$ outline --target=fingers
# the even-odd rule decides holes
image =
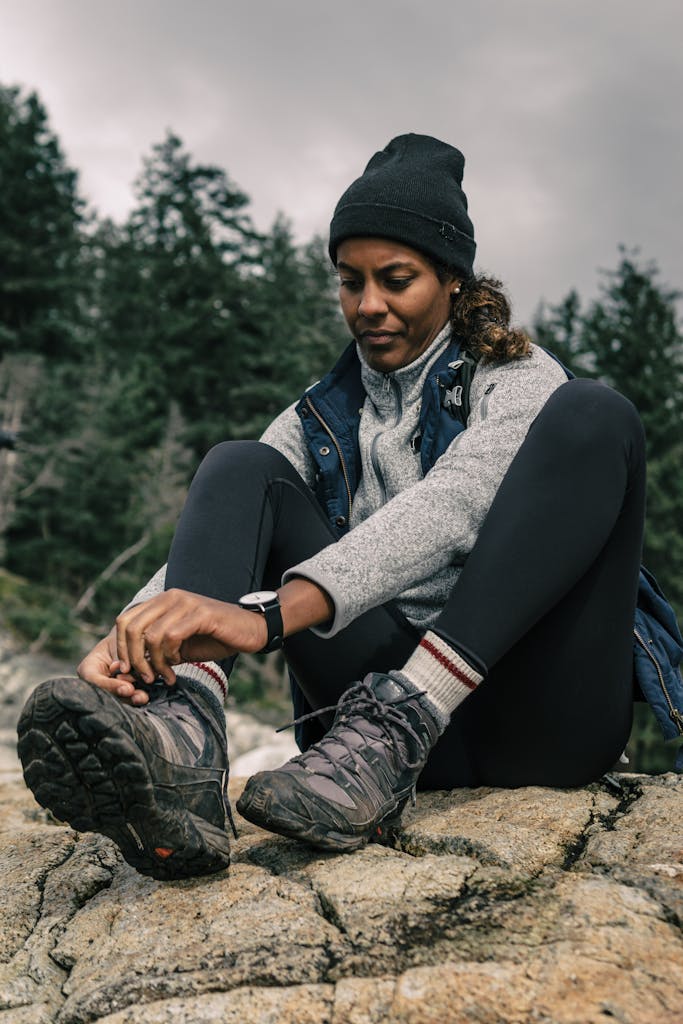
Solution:
[[[134,668],[145,678],[139,667],[140,662],[145,662],[144,629],[142,625],[136,627],[136,620],[140,618],[144,604],[133,608],[117,617],[115,624],[115,642],[116,654],[121,672],[130,673]]]
[[[142,677],[145,682],[152,682],[155,678],[160,677],[169,685],[174,685],[177,680],[171,666],[183,662],[178,645],[169,642],[163,637],[158,641],[154,635],[147,633],[144,636],[145,648],[144,656],[147,666],[147,673]]]
[[[114,678],[115,688],[114,692],[116,696],[126,701],[135,705],[143,705],[149,702],[149,695],[146,689],[141,689],[139,681],[132,674],[124,674],[120,672],[120,664],[117,660],[110,665],[111,674]]]
[[[144,683],[150,683],[159,675],[170,685],[176,681],[172,666],[187,660],[219,660],[240,651],[258,651],[265,645],[266,626],[262,618],[235,605],[177,589],[172,589],[121,614],[116,621],[115,649],[121,672],[139,677]]]
[[[82,679],[136,705],[142,705],[147,703],[149,699],[148,694],[137,686],[132,676],[119,674],[119,665],[118,661],[112,662],[107,653],[96,648],[86,656],[78,666],[77,671],[78,676]]]
[[[182,642],[197,633],[201,623],[201,610],[197,604],[203,600],[192,594],[176,590],[169,591],[122,614],[116,621],[116,649],[121,672],[137,674],[146,683],[151,683],[159,675],[170,685],[176,683],[172,665],[181,663],[184,659],[181,653]]]
[[[161,678],[169,685],[175,685],[176,677],[172,667],[185,661],[220,660],[239,651],[255,651],[263,648],[265,625],[261,618],[234,605],[180,590],[172,589],[119,615],[111,632],[83,660],[77,669],[80,677],[135,705],[147,704],[149,698],[143,684],[152,684],[156,678]]]
[[[120,676],[117,682],[117,687],[114,694],[121,699],[136,706],[141,706],[149,703],[149,693],[144,689],[140,689],[139,685],[132,681],[128,681],[120,682]]]

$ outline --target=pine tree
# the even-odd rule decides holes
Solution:
[[[244,300],[256,235],[244,210],[248,200],[219,167],[194,165],[177,137],[170,135],[151,154],[136,185],[137,205],[123,229],[105,224],[98,236],[101,265],[100,315],[102,344],[113,364],[128,367],[141,395],[138,416],[145,419],[157,440],[162,436],[169,400],[177,402],[184,416],[186,439],[199,458],[213,442],[231,436],[233,415],[227,396],[236,374]]]
[[[36,353],[51,357],[73,352],[79,341],[79,309],[82,293],[80,284],[82,233],[84,208],[77,192],[77,175],[66,163],[57,139],[48,126],[46,112],[34,93],[24,96],[19,89],[0,87],[0,352]]]
[[[262,239],[257,256],[258,273],[252,276],[241,329],[243,340],[239,354],[238,375],[230,390],[231,405],[237,412],[235,436],[249,438],[257,437],[274,417],[330,369],[349,337],[339,314],[329,259],[318,238],[302,249],[295,245],[289,223],[280,214],[269,233]]]
[[[70,393],[60,393],[62,364],[83,365],[88,358],[91,339],[87,314],[89,283],[83,257],[87,234],[83,202],[77,192],[77,173],[67,166],[58,141],[48,124],[46,113],[35,93],[24,95],[19,89],[0,87],[0,427],[14,430],[20,438],[16,451],[0,453],[0,553],[5,557],[7,531],[17,514],[24,515],[25,502],[37,499],[53,463],[44,453],[54,432],[58,438],[68,414]],[[39,553],[31,569],[38,575],[43,564]]]

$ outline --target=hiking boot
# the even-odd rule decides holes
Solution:
[[[41,683],[28,699],[18,723],[18,748],[26,782],[39,803],[79,831],[97,831],[115,840],[127,862],[143,874],[164,880],[213,873],[230,865],[226,818],[232,822],[227,794],[228,764],[224,714],[218,702],[180,676],[174,688],[158,682],[149,689],[150,703],[139,708],[128,704],[106,691],[77,678],[58,678]]]
[[[439,734],[439,727],[416,693],[398,680],[384,674],[372,673],[344,693],[339,702],[332,727],[322,740],[275,771],[260,772],[249,780],[236,806],[240,814],[261,827],[288,837],[300,839],[324,850],[352,851],[362,847],[398,823],[405,804],[414,793],[416,781]]]

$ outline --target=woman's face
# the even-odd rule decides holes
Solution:
[[[414,249],[393,241],[376,238],[351,238],[343,241],[337,249],[337,266],[340,282],[340,302],[345,319],[367,362],[374,370],[390,372],[409,364],[421,355],[435,338],[449,319],[452,294],[459,282],[456,277],[440,282],[431,263]]]

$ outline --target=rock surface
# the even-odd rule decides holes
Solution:
[[[230,871],[208,878],[164,885],[135,874],[109,840],[58,825],[36,805],[17,771],[14,726],[25,697],[38,679],[70,672],[70,666],[24,653],[0,631],[0,901],[0,1024],[385,1024],[596,1024],[612,1020],[627,1024],[683,1024],[683,777],[626,775],[575,792],[532,788],[510,791],[487,789],[421,795],[416,808],[406,812],[400,832],[354,855],[333,856],[272,836],[237,818],[239,834]],[[232,709],[229,720],[233,775],[279,764],[293,753],[293,739]],[[236,777],[231,786],[234,800],[243,784]]]
[[[15,775],[0,783],[4,811],[0,832],[0,1023],[23,1024],[327,1024],[470,1024],[604,1024],[672,1024],[683,1021],[683,779],[672,774],[655,778],[630,775],[572,792],[530,787],[513,791],[483,789],[421,795],[394,836],[355,854],[334,857],[268,834],[239,819],[232,868],[214,877],[168,884],[143,878],[122,861],[114,844],[101,836],[79,834],[48,819]],[[242,783],[232,782],[234,798]]]

